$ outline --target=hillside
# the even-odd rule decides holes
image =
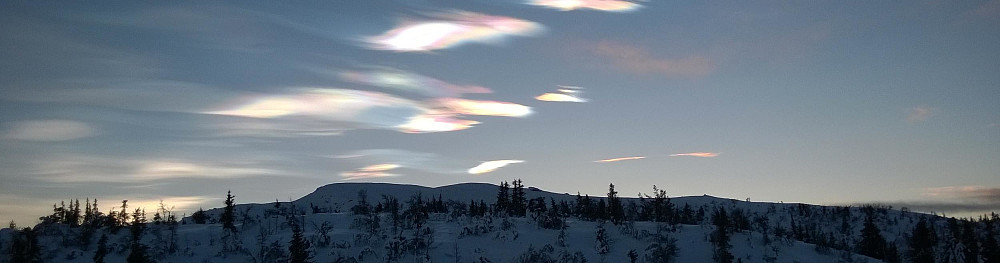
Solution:
[[[113,215],[96,215],[73,224],[55,214],[30,230],[0,229],[0,253],[11,255],[25,250],[14,241],[37,235],[38,256],[46,262],[93,262],[101,236],[107,235],[105,262],[122,262],[141,245],[149,256],[159,262],[286,262],[290,257],[289,244],[295,229],[301,229],[302,237],[312,245],[308,250],[315,262],[630,262],[629,252],[634,252],[636,262],[656,262],[657,255],[668,255],[675,262],[711,262],[719,247],[719,234],[727,235],[733,262],[879,262],[864,247],[872,238],[863,238],[866,221],[870,222],[882,240],[879,257],[894,262],[905,257],[914,237],[913,229],[922,221],[931,226],[937,242],[931,247],[935,257],[942,262],[963,262],[972,255],[982,262],[995,262],[991,254],[996,243],[997,216],[976,222],[896,210],[885,207],[833,207],[802,204],[750,202],[706,196],[668,198],[622,198],[590,197],[553,193],[529,187],[525,188],[521,208],[513,208],[514,201],[504,210],[496,203],[500,186],[471,183],[432,188],[424,186],[371,183],[338,183],[320,187],[312,193],[291,202],[234,205],[233,229],[224,229],[223,208],[211,209],[172,223],[163,216],[137,221],[134,216],[127,221]],[[621,202],[619,217],[610,203]],[[392,198],[399,205],[396,213],[392,213]],[[516,198],[516,188],[512,187],[507,197]],[[360,202],[359,191],[367,195],[366,202]],[[6,255],[0,262],[13,262]]]

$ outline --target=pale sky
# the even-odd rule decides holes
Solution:
[[[672,196],[709,194],[728,198],[835,205],[880,202],[964,216],[1000,211],[1000,1],[707,1],[521,0],[323,1],[290,4],[282,2],[118,3],[114,6],[66,1],[0,1],[0,189],[0,218],[26,225],[51,212],[51,203],[69,199],[98,198],[104,212],[123,199],[151,208],[159,199],[183,212],[221,206],[226,190],[232,190],[240,203],[296,199],[325,184],[340,182],[390,182],[431,186],[523,179],[525,184],[552,191],[604,195],[610,182],[626,197],[649,192],[654,184]]]

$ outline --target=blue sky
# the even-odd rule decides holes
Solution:
[[[31,223],[61,199],[98,198],[104,211],[122,199],[147,207],[161,200],[182,212],[221,205],[224,192],[231,189],[242,203],[295,199],[322,185],[346,181],[392,182],[435,186],[466,182],[496,182],[521,178],[528,185],[559,192],[605,194],[608,182],[630,197],[655,185],[674,196],[707,194],[742,199],[839,205],[880,201],[919,210],[971,216],[1000,208],[1000,1],[757,2],[579,1],[323,1],[297,4],[228,2],[96,5],[88,3],[0,2],[0,138],[0,219]]]

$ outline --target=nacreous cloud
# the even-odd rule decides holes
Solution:
[[[97,134],[96,130],[89,125],[83,122],[67,120],[33,120],[27,121],[15,122],[5,133],[1,138],[30,141],[65,141],[89,137],[93,136]]]
[[[635,156],[633,157],[624,157],[607,159],[595,161],[594,162],[602,163],[611,162],[615,162],[629,160],[634,160],[643,159],[647,157],[641,156]]]
[[[691,153],[686,153],[672,154],[668,156],[675,157],[682,156],[703,157],[715,157],[719,155],[720,153],[700,152],[695,152]]]
[[[366,39],[372,49],[406,52],[419,51],[428,51],[453,47],[468,42],[493,43],[499,42],[509,35],[528,36],[536,35],[544,30],[542,25],[529,21],[500,16],[494,16],[470,12],[453,12],[434,16],[440,20],[407,23],[380,35]]]
[[[578,9],[591,9],[603,11],[618,12],[625,12],[637,10],[641,5],[627,1],[611,0],[530,0],[528,4],[539,6],[543,6],[556,9],[563,11],[568,11]]]
[[[331,89],[309,88],[287,95],[259,96],[236,101],[235,106],[228,106],[221,110],[202,112],[208,114],[242,117],[257,119],[273,120],[281,125],[292,127],[306,126],[318,131],[358,128],[369,128],[388,129],[411,133],[454,131],[470,128],[476,121],[458,119],[457,114],[466,114],[461,112],[453,112],[434,109],[422,102],[402,98],[383,93],[345,89]]]
[[[479,174],[488,173],[505,166],[516,163],[520,163],[525,162],[522,160],[497,160],[493,161],[487,161],[482,163],[475,167],[469,169],[468,172],[470,174]]]
[[[457,97],[463,94],[474,93],[491,93],[492,91],[484,87],[478,86],[465,86],[452,84],[433,78],[405,71],[389,68],[380,68],[375,70],[363,71],[344,71],[339,74],[340,78],[346,81],[367,85],[407,92],[415,93],[430,97]]]
[[[529,116],[532,112],[530,107],[514,103],[506,102],[492,101],[474,100],[455,98],[444,98],[435,100],[435,104],[449,111],[457,114],[489,116],[520,117]]]
[[[535,97],[536,100],[544,101],[557,102],[587,102],[587,100],[580,97],[581,92],[579,87],[565,86],[560,86],[561,88],[554,92],[545,93],[541,95]]]
[[[464,162],[446,159],[436,154],[431,153],[394,149],[369,149],[333,156],[331,158],[341,159],[352,164],[363,165],[365,166],[348,172],[341,173],[341,175],[350,175],[344,177],[354,177],[362,175],[370,176],[401,168],[441,174],[458,174],[464,172],[466,165]]]

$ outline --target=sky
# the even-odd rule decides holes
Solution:
[[[93,4],[84,2],[8,1],[0,2],[0,178],[0,219],[32,225],[59,200],[97,198],[103,212],[125,200],[153,211],[160,201],[180,213],[221,206],[228,189],[240,203],[294,200],[325,184],[343,182],[385,182],[431,186],[522,179],[526,185],[560,193],[606,195],[609,182],[625,197],[651,192],[654,184],[671,196],[710,195],[743,200],[841,205],[878,202],[919,211],[971,216],[1000,210],[1000,1],[760,1],[464,0],[251,2],[243,1]]]

